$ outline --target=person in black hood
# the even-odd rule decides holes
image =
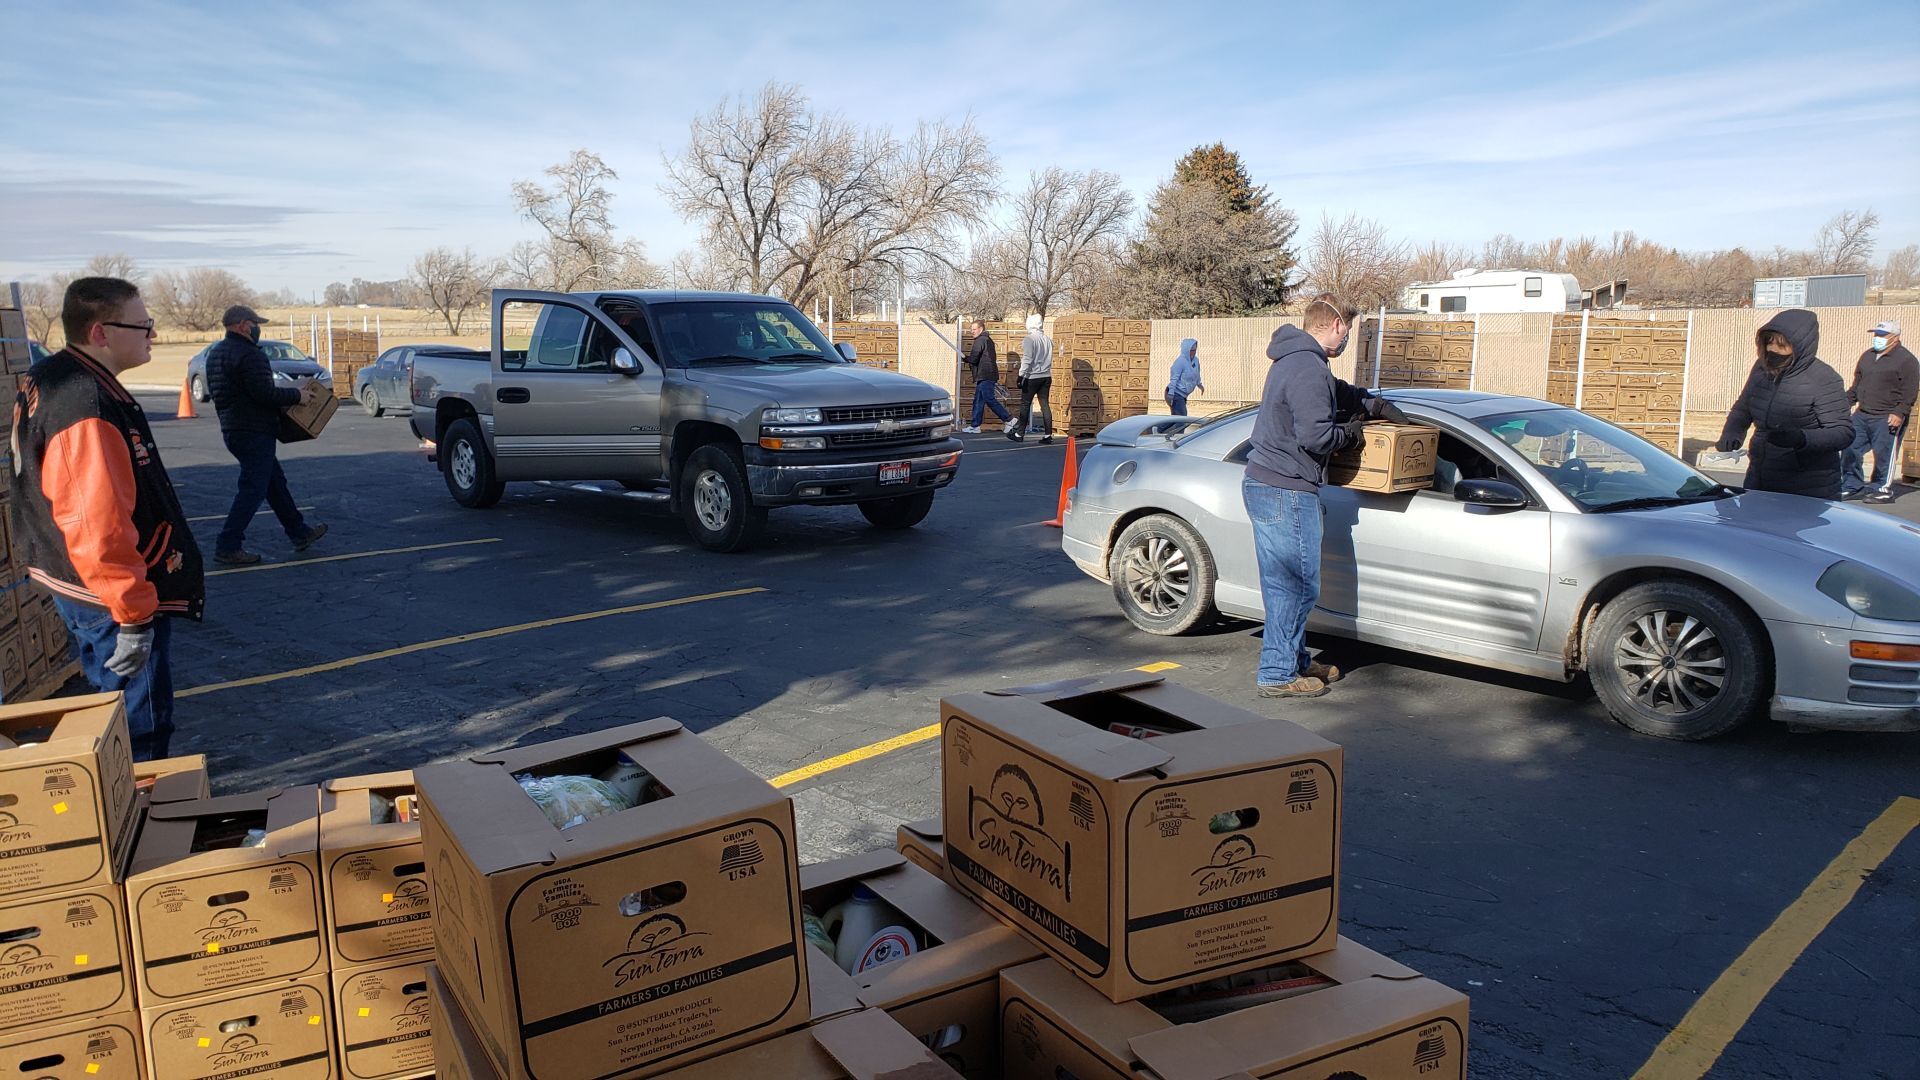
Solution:
[[[1819,324],[1813,311],[1790,309],[1775,316],[1756,333],[1757,360],[1740,395],[1731,409],[1717,447],[1723,453],[1741,448],[1751,427],[1755,433],[1747,448],[1750,462],[1745,481],[1746,488],[1835,500],[1841,496],[1842,454],[1854,439],[1845,384],[1837,372],[1818,358]]]

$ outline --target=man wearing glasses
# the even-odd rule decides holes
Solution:
[[[222,316],[227,335],[209,350],[206,362],[208,383],[226,446],[240,464],[238,488],[227,519],[215,542],[214,561],[224,565],[249,565],[261,562],[261,555],[244,550],[245,531],[264,500],[271,507],[296,551],[306,551],[327,532],[326,524],[308,526],[297,507],[277,458],[277,440],[282,410],[311,400],[325,391],[315,380],[307,379],[300,388],[275,386],[271,362],[258,344],[264,319],[246,305],[233,305]]]
[[[13,420],[11,525],[24,547],[32,578],[48,589],[74,639],[74,650],[88,680],[101,691],[123,691],[135,759],[165,758],[174,724],[170,655],[170,617],[200,618],[205,597],[201,558],[164,466],[143,409],[118,381],[124,372],[149,362],[154,324],[134,284],[116,278],[90,277],[74,280],[65,293],[61,316],[68,346],[37,363],[20,382]]]

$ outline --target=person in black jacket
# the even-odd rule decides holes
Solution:
[[[971,325],[971,343],[964,361],[969,368],[976,387],[969,425],[962,430],[966,433],[978,433],[986,410],[990,408],[1005,426],[1012,416],[997,398],[998,378],[997,349],[983,322],[976,320]]]
[[[263,318],[246,305],[234,305],[222,316],[227,336],[209,350],[206,363],[209,388],[216,410],[225,444],[241,466],[238,488],[228,516],[216,540],[214,560],[223,565],[248,565],[260,562],[262,557],[243,548],[245,532],[263,500],[272,508],[296,551],[304,551],[327,532],[326,524],[308,525],[298,509],[276,455],[281,411],[326,392],[315,380],[307,380],[301,388],[275,386],[270,361],[258,344]]]
[[[1776,315],[1756,333],[1757,360],[1740,395],[1732,407],[1716,448],[1725,453],[1741,448],[1751,427],[1755,432],[1748,449],[1750,461],[1744,484],[1745,488],[1837,500],[1841,495],[1842,453],[1854,439],[1845,385],[1838,373],[1817,357],[1819,334],[1817,316],[1811,311],[1793,308]]]
[[[1920,394],[1920,361],[1900,343],[1900,324],[1892,319],[1879,322],[1872,330],[1872,346],[1858,359],[1847,399],[1856,406],[1852,418],[1855,436],[1843,459],[1843,498],[1864,495],[1868,502],[1893,502],[1893,483],[1900,474],[1899,464],[1906,422]],[[1871,479],[1863,479],[1864,456],[1870,449],[1875,458]]]

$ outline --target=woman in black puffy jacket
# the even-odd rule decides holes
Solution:
[[[1843,453],[1853,438],[1845,385],[1840,375],[1816,356],[1819,336],[1817,317],[1811,310],[1791,309],[1778,314],[1755,334],[1758,358],[1741,393],[1730,411],[1717,448],[1726,453],[1741,448],[1751,426],[1755,435],[1747,446],[1750,461],[1745,488],[1831,499],[1840,498]]]

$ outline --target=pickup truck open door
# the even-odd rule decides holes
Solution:
[[[552,478],[651,481],[662,479],[663,434],[660,429],[662,374],[643,315],[636,311],[627,327],[575,295],[529,290],[495,290],[492,299],[494,437],[497,477],[503,480]],[[531,320],[534,330],[524,348],[509,332]]]

